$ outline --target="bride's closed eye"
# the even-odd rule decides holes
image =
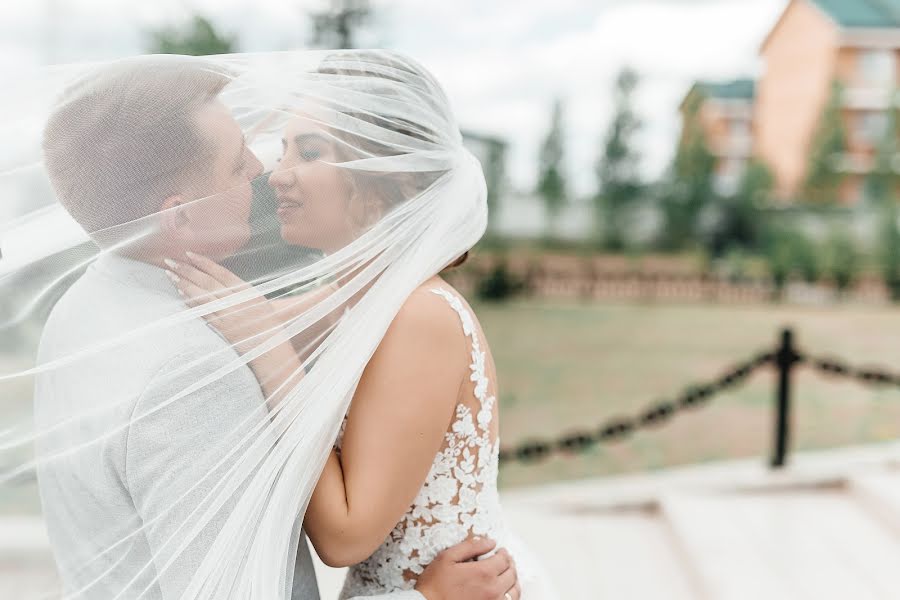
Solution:
[[[298,152],[301,158],[306,161],[313,161],[318,160],[321,156],[320,150],[316,149],[305,149]],[[285,155],[280,156],[275,159],[276,163],[280,163]]]
[[[311,161],[317,160],[321,155],[320,151],[317,149],[304,149],[300,151],[300,155],[304,160]]]

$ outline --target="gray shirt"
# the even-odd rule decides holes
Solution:
[[[148,588],[145,598],[159,600],[177,599],[221,526],[229,505],[213,518],[172,564],[166,565],[174,547],[165,545],[229,466],[222,450],[238,443],[266,414],[264,397],[251,370],[245,364],[167,405],[166,399],[238,358],[229,344],[201,319],[142,334],[139,338],[39,374],[35,381],[35,418],[38,429],[59,424],[60,428],[36,447],[40,457],[106,433],[104,439],[43,463],[38,469],[38,483],[48,532],[66,593],[84,589],[84,598],[109,598],[127,589],[122,598],[135,597]],[[162,269],[146,263],[107,254],[93,263],[56,304],[44,328],[38,353],[39,365],[183,310],[184,305]],[[318,600],[319,594],[306,539],[301,530],[290,597],[294,600]],[[382,597],[394,600],[422,600],[418,592],[402,592]],[[156,567],[139,572],[134,566],[149,563]],[[65,420],[78,416],[76,428]],[[125,537],[124,541],[110,549],[110,544]],[[132,416],[151,412],[137,421]]]

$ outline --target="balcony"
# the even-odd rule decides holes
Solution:
[[[892,106],[900,106],[900,98],[893,90],[892,86],[877,85],[851,84],[843,90],[842,101],[844,108],[854,110],[885,110]]]

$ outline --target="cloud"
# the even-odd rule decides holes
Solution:
[[[414,35],[408,43],[403,37],[395,41],[398,48],[420,53],[446,87],[462,124],[506,137],[512,142],[511,171],[514,181],[525,188],[534,184],[538,145],[547,125],[551,101],[556,95],[565,99],[570,174],[579,193],[590,193],[594,185],[593,167],[601,140],[613,111],[611,91],[617,72],[627,64],[637,69],[643,78],[635,103],[646,125],[639,139],[645,156],[644,171],[648,177],[658,176],[670,159],[678,129],[677,105],[692,82],[699,78],[728,78],[757,72],[757,46],[784,5],[784,0],[700,0],[692,2],[656,1],[591,3],[590,10],[575,2],[528,2],[516,13],[495,10],[475,19],[459,19],[467,36],[478,32],[463,43],[458,32],[433,35],[425,45]],[[447,7],[435,9],[441,18],[447,17]],[[471,5],[465,2],[459,8],[461,15]]]
[[[589,193],[593,187],[593,164],[612,111],[612,85],[617,72],[626,64],[635,67],[643,77],[636,101],[646,126],[639,139],[645,156],[644,171],[649,178],[658,175],[669,161],[678,129],[677,104],[693,80],[699,78],[727,78],[755,73],[757,46],[787,0],[552,0],[422,2],[418,0],[375,0],[376,21],[368,41],[409,53],[433,71],[447,91],[461,126],[506,137],[510,143],[510,175],[518,187],[533,186],[538,146],[548,124],[551,102],[556,95],[565,100],[568,166],[578,192]],[[239,36],[242,51],[301,48],[308,38],[309,21],[301,9],[316,5],[288,0],[262,0],[250,3],[239,0],[163,0],[151,3],[123,3],[112,0],[68,0],[64,3],[24,3],[9,5],[1,29],[0,70],[21,64],[38,64],[49,56],[60,62],[124,56],[143,52],[148,29],[181,21],[195,10],[210,17],[219,28]],[[47,7],[57,6],[51,19]]]

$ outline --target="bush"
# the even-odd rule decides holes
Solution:
[[[765,245],[765,257],[770,276],[773,284],[773,299],[780,300],[783,296],[785,287],[793,267],[793,257],[791,237],[792,233],[785,229],[773,229],[768,233]]]
[[[819,280],[822,274],[822,266],[818,257],[819,255],[815,243],[805,236],[801,235],[796,235],[792,241],[792,248],[794,265],[802,278],[808,283],[813,283]]]
[[[782,226],[774,228],[767,233],[764,254],[773,283],[775,298],[781,298],[786,284],[791,275],[796,274],[809,283],[813,283],[819,280],[823,273],[824,267],[820,257],[821,251],[814,242],[802,233]]]
[[[826,245],[826,269],[836,288],[839,295],[843,296],[856,280],[861,267],[860,255],[851,237],[844,230],[835,229],[831,235]]]
[[[505,260],[501,260],[494,267],[484,278],[479,281],[476,287],[476,294],[479,299],[487,301],[500,301],[508,299],[521,291],[524,287],[524,282],[520,279],[514,276],[509,270]]]
[[[722,258],[721,262],[724,274],[728,281],[732,283],[740,283],[748,280],[748,263],[749,261],[747,253],[742,247],[735,244],[729,247]]]

